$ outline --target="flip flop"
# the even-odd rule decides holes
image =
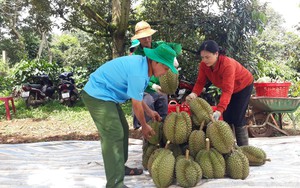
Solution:
[[[125,167],[125,175],[129,176],[136,175],[141,175],[143,173],[143,169],[134,168],[130,168],[126,166]]]

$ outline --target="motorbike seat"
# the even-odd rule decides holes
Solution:
[[[40,84],[28,84],[29,86],[33,88],[40,89],[42,88],[42,85]]]
[[[62,80],[61,83],[64,84],[75,84],[70,80]]]

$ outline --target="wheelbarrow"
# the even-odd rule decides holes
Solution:
[[[283,97],[251,97],[249,103],[250,111],[248,115],[248,127],[249,135],[253,137],[268,137],[272,135],[274,130],[276,130],[284,134],[284,135],[288,135],[288,133],[282,129],[282,115],[287,114],[292,121],[295,130],[296,128],[295,118],[292,112],[296,111],[300,104],[300,97],[295,98]],[[277,117],[277,119],[274,118]]]

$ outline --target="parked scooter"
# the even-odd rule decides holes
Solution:
[[[75,84],[75,80],[72,78],[73,74],[72,72],[64,72],[60,74],[59,78],[60,80],[58,85],[58,89],[59,99],[61,103],[65,105],[70,107],[74,105],[78,98],[78,91]]]
[[[43,104],[50,98],[52,98],[55,91],[55,89],[52,82],[47,74],[41,74],[43,75],[36,76],[31,79],[33,79],[33,83],[27,83],[22,86],[23,92],[22,90],[21,96],[25,101],[26,102],[26,106],[28,107],[32,106],[33,107]]]

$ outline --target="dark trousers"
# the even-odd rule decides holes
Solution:
[[[165,94],[160,94],[156,92],[152,92],[154,93],[144,93],[143,101],[149,106],[149,108],[157,112],[162,118],[163,121],[167,115],[168,111],[168,96]],[[138,121],[134,114],[133,122],[134,128],[138,128],[140,126]],[[145,113],[146,122],[150,121],[151,119],[152,118],[148,117]]]
[[[107,183],[106,186],[108,188],[121,188],[125,185],[123,184],[125,173],[125,164],[128,158],[128,141],[129,129],[128,124],[123,111],[119,104],[113,102],[105,101],[91,97],[84,91],[82,91],[82,97],[83,101],[91,115],[92,118],[96,125],[100,137],[102,153]]]
[[[253,82],[252,84],[248,86],[239,92],[232,95],[230,102],[227,108],[223,113],[223,118],[228,124],[232,124],[236,127],[243,127],[246,123],[245,117],[246,111],[248,107],[249,102],[253,88]]]

